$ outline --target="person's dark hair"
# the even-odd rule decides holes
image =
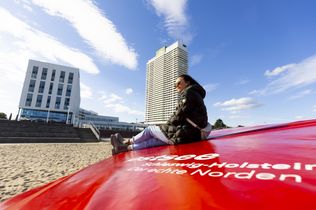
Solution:
[[[195,85],[193,84],[201,85],[189,75],[185,74],[181,74],[183,75],[178,76],[178,79],[180,77],[184,79],[186,81],[184,82],[189,82],[190,85]]]

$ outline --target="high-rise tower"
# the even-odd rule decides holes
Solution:
[[[174,84],[177,77],[182,74],[187,74],[188,70],[188,53],[186,45],[178,41],[173,44],[167,47],[163,47],[156,52],[156,56],[147,62],[146,83],[146,106],[145,123],[150,124],[161,124],[166,122],[174,111],[177,104],[178,98],[179,96],[175,89]]]

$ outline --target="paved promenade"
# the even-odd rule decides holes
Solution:
[[[100,161],[111,156],[111,145],[107,142],[103,142],[99,143],[74,143],[26,144],[0,144],[0,155],[1,159],[0,170],[0,202],[1,202],[15,195],[30,189],[44,184],[77,171],[89,165]]]

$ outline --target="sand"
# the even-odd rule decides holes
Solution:
[[[0,172],[0,202],[1,202],[15,195],[33,188],[39,186],[75,172],[87,166],[100,161],[111,156],[111,145],[107,142],[102,142],[98,143],[71,143],[27,144],[0,144],[0,155],[1,159]]]

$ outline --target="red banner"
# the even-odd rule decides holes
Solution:
[[[196,143],[173,146],[165,146],[124,153],[111,157],[71,175],[60,179],[46,185],[21,194],[0,204],[0,209],[130,209],[160,209],[231,209],[235,210],[272,209],[316,209],[316,120],[311,120],[284,124],[220,130],[212,132],[209,140]]]

